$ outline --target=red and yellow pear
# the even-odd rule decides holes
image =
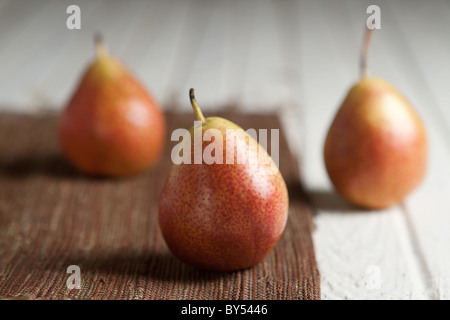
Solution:
[[[97,57],[88,67],[81,79],[75,92],[61,115],[59,126],[59,136],[62,149],[69,162],[80,171],[89,175],[118,177],[131,175],[144,171],[157,163],[164,147],[165,131],[165,117],[156,101],[129,72],[120,61],[109,54],[102,40],[98,37],[96,41]]]
[[[413,190],[420,184],[426,171],[427,159],[427,142],[425,128],[420,118],[408,101],[391,85],[383,79],[369,77],[366,70],[367,53],[372,31],[367,29],[363,46],[361,63],[362,71],[361,79],[351,88],[335,116],[326,138],[324,150],[324,157],[327,171],[332,182],[339,193],[350,202],[358,206],[374,209],[384,208],[399,203]]]
[[[285,182],[272,158],[250,135],[237,125],[223,118],[217,117],[205,118],[197,104],[191,88],[190,97],[193,108],[199,122],[189,130],[189,135],[184,137],[191,148],[190,163],[172,164],[167,180],[161,195],[159,207],[159,224],[164,238],[171,252],[183,262],[204,269],[220,271],[231,271],[248,268],[262,261],[277,243],[284,229],[288,213],[288,194]],[[195,164],[195,130],[199,130],[202,137],[207,135],[208,130],[216,130],[220,135],[214,137],[224,146],[218,162],[211,163],[203,158],[200,163]],[[235,155],[246,148],[248,162],[228,162],[227,155]],[[211,142],[203,139],[199,151],[203,154]],[[236,140],[232,149],[227,142],[231,138]],[[259,157],[261,161],[256,163],[251,160]],[[258,150],[258,155],[253,151]]]

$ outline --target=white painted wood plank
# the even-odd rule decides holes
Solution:
[[[358,59],[365,18],[365,4],[346,1],[332,4],[324,1],[302,2],[299,11],[299,19],[301,23],[301,53],[298,64],[303,80],[303,113],[306,137],[302,152],[302,170],[306,186],[318,210],[315,220],[316,228],[314,236],[317,258],[322,277],[322,298],[327,299],[390,299],[424,298],[424,286],[409,237],[408,228],[400,208],[395,207],[379,212],[358,211],[345,203],[333,190],[327,175],[323,160],[323,146],[328,128],[336,111],[350,87],[358,79]]]
[[[3,10],[6,5],[7,4],[11,3],[11,0],[1,0],[0,3],[0,12]]]
[[[65,28],[66,8],[70,1],[59,1],[55,4],[49,2],[38,16],[36,10],[30,11],[22,32],[18,32],[21,40],[9,49],[5,55],[13,60],[2,74],[6,79],[18,65],[18,70],[3,89],[3,104],[21,108],[21,111],[34,111],[42,106],[60,109],[69,98],[82,72],[93,56],[92,33],[102,31],[112,53],[120,57],[124,48],[124,62],[128,65],[163,104],[173,102],[185,104],[187,88],[194,86],[205,87],[204,107],[234,103],[237,99],[241,105],[256,106],[261,110],[266,106],[280,105],[286,91],[280,75],[281,62],[278,44],[266,45],[277,41],[274,25],[273,6],[268,2],[253,1],[239,2],[170,1],[170,5],[164,1],[149,2],[133,1],[127,5],[120,1],[98,2],[79,1],[82,14],[82,30],[70,31]],[[152,49],[143,56],[142,47],[145,40],[154,42],[148,44]],[[134,54],[134,45],[140,53]],[[16,59],[15,52],[22,52]],[[133,56],[128,61],[126,55]],[[30,55],[37,55],[33,60]],[[19,60],[27,61],[24,65]]]
[[[226,59],[227,50],[232,50],[232,43],[230,43],[230,35],[229,31],[233,5],[231,1],[221,1],[215,3],[210,9],[210,14],[202,39],[196,51],[197,53],[191,62],[191,66],[190,71],[186,78],[186,81],[180,89],[181,97],[180,105],[189,107],[187,91],[191,87],[196,89],[198,101],[201,101],[202,109],[207,110],[216,109],[220,108],[222,104],[226,103],[229,96],[225,90],[225,73],[228,66]]]
[[[161,107],[165,107],[166,102],[163,96],[167,87],[167,80],[177,52],[177,45],[179,41],[186,10],[188,6],[188,2],[184,1],[152,1],[146,3],[146,7],[142,9],[145,13],[140,18],[137,22],[132,35],[128,40],[120,56],[124,62],[146,88],[160,103]]]
[[[186,92],[191,87],[196,88],[199,100],[205,110],[216,109],[224,105],[237,104],[245,111],[263,111],[280,105],[281,98],[279,92],[284,92],[284,84],[272,74],[279,72],[281,57],[274,26],[275,20],[271,4],[267,1],[247,1],[243,2],[229,1],[223,1],[219,3],[209,3],[195,1],[191,4],[181,40],[181,47],[186,49],[178,50],[181,54],[176,58],[170,82],[171,86],[167,96],[178,105],[186,105]],[[267,48],[267,43],[273,43],[272,48]]]
[[[40,42],[44,36],[35,34],[43,24],[42,19],[51,8],[51,3],[33,2],[26,6],[22,4],[16,3],[7,5],[2,8],[1,14],[4,19],[2,21],[2,31],[0,35],[2,42],[2,46],[0,50],[0,97],[2,104],[11,106],[20,104],[12,99],[10,93],[11,89],[10,84],[16,80],[21,80],[20,71],[21,66],[31,60],[33,53],[40,47]]]
[[[422,75],[422,79],[426,83],[436,102],[437,107],[436,114],[441,117],[440,121],[445,120],[450,128],[450,96],[448,88],[448,84],[450,81],[450,41],[448,41],[450,34],[450,26],[448,22],[450,19],[450,4],[448,1],[436,0],[430,3],[417,2],[412,5],[405,1],[398,5],[392,6],[388,1],[386,7],[398,21],[397,27],[401,30],[401,36],[405,40],[418,68]]]
[[[96,2],[91,3],[87,1],[79,3],[82,13],[82,29],[78,31],[70,31],[66,29],[68,35],[73,32],[75,35],[67,45],[60,52],[57,61],[53,64],[51,69],[46,75],[34,93],[34,99],[36,96],[48,106],[57,109],[62,108],[70,97],[86,67],[94,59],[95,51],[93,37],[96,32],[102,33],[111,54],[120,57],[120,53],[123,49],[127,40],[132,34],[136,19],[142,11],[141,8],[145,7],[145,2],[141,1],[134,1],[132,5],[123,1],[107,1],[98,5]],[[87,15],[83,18],[83,11],[87,11]],[[40,102],[30,101],[31,105]]]
[[[424,182],[405,204],[407,218],[418,255],[421,259],[425,277],[427,293],[436,298],[443,299],[450,299],[450,253],[448,245],[450,241],[449,229],[450,225],[450,199],[447,194],[450,187],[450,141],[448,102],[450,101],[450,92],[444,87],[449,80],[449,72],[450,44],[447,40],[450,30],[447,24],[450,13],[450,4],[437,1],[427,6],[417,2],[411,7],[404,1],[402,6],[393,6],[387,2],[383,4],[394,17],[397,24],[392,26],[392,32],[386,32],[386,41],[389,41],[391,50],[396,52],[385,71],[400,86],[422,117],[426,125],[430,149],[428,171]],[[389,67],[396,68],[396,72],[388,71]]]
[[[10,0],[10,1],[2,1],[0,8],[0,38],[2,45],[0,49],[0,52],[4,50],[13,43],[16,38],[17,34],[21,33],[24,28],[23,22],[26,22],[29,17],[31,13],[35,12],[39,8],[40,4],[36,1],[29,4],[25,6],[17,1]]]
[[[33,23],[27,24],[27,29],[22,33],[17,36],[17,40],[7,53],[8,56],[3,56],[1,61],[9,61],[8,68],[4,68],[1,77],[7,79],[1,89],[5,94],[9,102],[14,108],[29,111],[48,102],[36,95],[36,91],[39,85],[63,53],[63,49],[73,40],[78,31],[69,31],[66,27],[66,20],[68,16],[65,11],[70,2],[68,1],[56,1],[54,2],[45,2],[46,6],[42,10],[41,14],[36,18],[32,15],[29,16]],[[91,6],[83,6],[82,22],[84,22],[89,16]],[[9,32],[14,34],[13,29]]]
[[[249,40],[250,50],[244,71],[243,88],[241,99],[241,103],[245,106],[253,107],[255,111],[261,112],[279,107],[281,103],[285,100],[286,90],[283,71],[283,62],[279,37],[278,36],[276,24],[277,23],[274,8],[274,4],[269,1],[258,1],[254,8],[248,12],[248,16],[254,16],[253,28],[254,36]]]
[[[223,61],[224,67],[222,88],[226,100],[221,103],[225,104],[238,105],[244,108],[242,99],[243,93],[246,89],[244,86],[244,82],[246,66],[248,62],[251,49],[251,44],[255,35],[257,27],[256,20],[257,15],[253,13],[254,9],[259,4],[255,1],[232,1],[230,3],[228,18],[227,38],[226,41],[225,56]]]
[[[205,40],[206,35],[212,16],[212,11],[214,7],[214,2],[197,0],[193,0],[188,3],[187,11],[184,16],[178,18],[183,20],[181,32],[178,35],[178,42],[174,49],[174,54],[171,61],[171,65],[168,66],[169,70],[168,76],[165,80],[165,85],[163,95],[163,99],[170,104],[180,106],[189,105],[187,98],[189,88],[194,86],[189,80],[192,76],[195,62],[201,54],[201,47]],[[207,108],[201,99],[199,100],[203,109]],[[197,87],[199,96],[204,91]],[[206,68],[203,72],[207,72]]]
[[[284,133],[288,140],[291,151],[295,153],[300,161],[301,159],[301,152],[304,146],[305,128],[303,125],[303,111],[304,98],[302,78],[302,71],[299,67],[299,58],[301,54],[301,27],[299,18],[300,2],[294,0],[278,2],[273,6],[276,19],[276,28],[278,34],[280,49],[283,61],[280,72],[284,86],[286,91],[280,102],[281,107],[279,111],[280,119],[283,125]]]

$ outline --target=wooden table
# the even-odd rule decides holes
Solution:
[[[189,109],[187,94],[189,87],[195,87],[198,101],[205,110],[213,111],[234,103],[239,104],[244,111],[270,112],[278,109],[288,134],[291,147],[299,156],[299,164],[306,188],[316,207],[314,241],[321,277],[322,299],[450,299],[450,116],[450,41],[450,3],[443,0],[429,2],[389,1],[240,1],[80,1],[75,1],[81,8],[81,30],[67,30],[66,25],[66,9],[73,1],[23,1],[1,0],[0,5],[0,105],[2,109],[36,114],[47,108],[59,110],[68,99],[84,66],[94,56],[92,36],[95,31],[101,31],[112,53],[120,57],[165,107],[178,106]],[[322,151],[325,135],[338,106],[358,74],[358,57],[368,4],[377,4],[381,7],[382,29],[375,32],[369,58],[370,73],[387,78],[411,101],[426,124],[430,147],[430,163],[425,181],[402,204],[377,212],[358,211],[350,207],[334,192],[326,173],[322,157]]]

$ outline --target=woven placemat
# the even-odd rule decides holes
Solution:
[[[240,272],[222,273],[199,270],[184,264],[171,255],[162,237],[157,223],[158,199],[170,165],[170,150],[178,142],[170,142],[170,133],[176,128],[190,128],[193,123],[193,114],[167,113],[168,137],[164,159],[152,170],[133,177],[119,180],[90,178],[76,172],[61,155],[56,135],[57,117],[53,115],[37,117],[4,113],[0,114],[0,298],[48,299],[287,299],[320,299],[319,277],[312,240],[312,213],[300,182],[298,163],[289,150],[277,115],[245,115],[231,112],[221,115],[237,123],[245,129],[251,128],[280,129],[280,169],[288,186],[290,197],[289,216],[284,234],[275,248],[261,264]],[[70,275],[66,269],[71,265],[79,266],[81,273],[81,289],[69,289],[65,283]]]

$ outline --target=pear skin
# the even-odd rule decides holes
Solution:
[[[201,128],[202,135],[210,128],[218,130],[223,135],[223,164],[194,164],[194,153],[191,154],[191,164],[173,164],[161,195],[159,207],[159,224],[164,238],[171,252],[183,262],[204,269],[219,271],[231,271],[248,268],[262,261],[277,243],[285,227],[288,213],[288,195],[286,185],[278,169],[271,171],[275,165],[263,148],[259,149],[267,161],[264,165],[230,164],[226,162],[226,149],[227,129],[232,129],[237,138],[233,153],[238,153],[238,149],[250,146],[249,150],[258,143],[236,124],[219,117],[204,118],[200,111],[195,109],[198,119],[202,121]],[[202,141],[202,153],[211,142]],[[190,131],[190,144],[194,144],[193,127]],[[256,155],[249,152],[249,157],[256,157]]]
[[[427,144],[425,128],[421,120],[409,103],[400,93],[384,80],[376,78],[363,77],[349,92],[335,117],[327,135],[324,150],[324,157],[327,171],[332,182],[339,193],[350,202],[359,206],[375,209],[385,208],[400,202],[414,189],[419,185],[425,175],[427,162]]]
[[[132,175],[143,171],[153,166],[159,160],[164,146],[165,132],[165,117],[156,101],[117,59],[108,54],[103,44],[100,41],[97,45],[97,57],[86,70],[75,92],[61,115],[59,126],[59,136],[62,149],[69,162],[81,172],[91,175],[118,177]]]

